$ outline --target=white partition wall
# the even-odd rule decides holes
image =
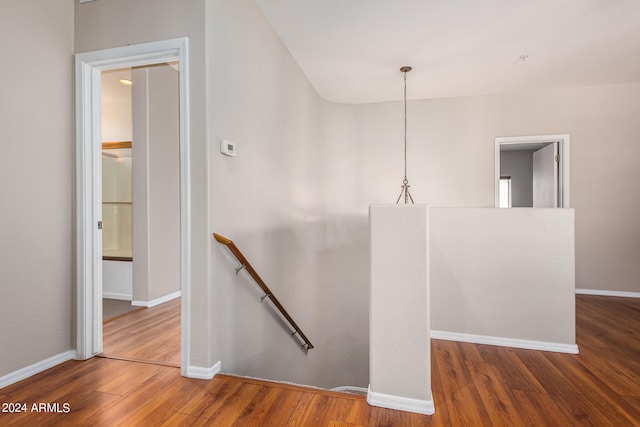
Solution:
[[[150,307],[180,295],[180,172],[179,131],[179,72],[169,65],[168,64],[134,68],[132,72],[133,88],[133,213],[133,305]]]
[[[431,235],[430,248],[432,328],[431,336],[435,338],[573,353],[578,353],[575,336],[575,276],[574,209],[524,209],[448,208],[431,208],[430,213]]]
[[[103,290],[102,297],[105,298],[132,301],[133,295],[133,284],[132,280],[133,276],[132,265],[132,261],[117,261],[103,260]]]
[[[426,414],[434,413],[431,389],[429,323],[429,218],[427,205],[375,205],[370,207],[370,262],[371,278],[370,301],[370,382],[367,399],[371,405]]]

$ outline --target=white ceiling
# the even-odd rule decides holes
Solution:
[[[368,103],[402,99],[402,65],[411,65],[414,69],[407,75],[409,99],[461,96],[640,81],[640,0],[255,0],[319,94],[327,100],[343,103]]]
[[[101,83],[102,87],[101,91],[102,101],[106,103],[127,101],[131,103],[131,94],[132,86],[121,83],[120,80],[122,79],[131,81],[132,77],[131,68],[124,68],[122,69],[118,69],[103,71],[101,74]],[[179,72],[179,62],[175,62],[165,63]]]

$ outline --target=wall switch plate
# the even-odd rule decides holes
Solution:
[[[236,156],[236,143],[228,140],[222,139],[220,142],[220,149],[222,154],[229,156]]]

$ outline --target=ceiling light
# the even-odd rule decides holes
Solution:
[[[413,69],[409,66],[404,66],[399,70],[404,73],[404,178],[401,192],[396,202],[398,204],[404,193],[404,201],[407,205],[410,199],[412,205],[414,202],[410,194],[409,189],[410,185],[408,184],[407,173],[407,73]]]
[[[124,85],[130,86],[132,85],[132,81],[128,79],[120,79],[119,82]]]

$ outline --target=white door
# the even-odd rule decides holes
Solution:
[[[556,208],[559,206],[558,201],[558,179],[559,175],[558,167],[559,163],[558,150],[558,142],[554,142],[538,150],[533,153],[533,208]]]

